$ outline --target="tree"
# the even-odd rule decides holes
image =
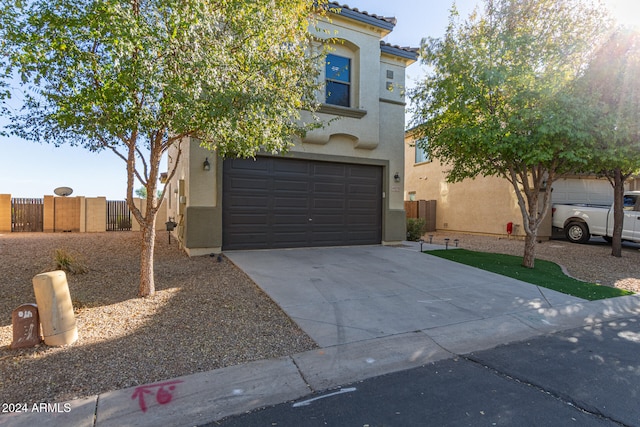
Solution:
[[[600,173],[608,178],[614,190],[614,222],[612,240],[612,256],[622,257],[622,235],[624,216],[623,207],[624,185],[627,179],[640,171],[640,80],[640,33],[620,27],[603,44],[589,64],[584,76],[577,83],[580,95],[584,97],[584,102],[592,107],[589,123],[594,137],[593,155],[586,171]]]
[[[135,190],[135,195],[142,199],[146,199],[147,197],[147,191],[146,187],[143,186]]]
[[[300,109],[315,110],[317,63],[309,53],[309,22],[319,12],[318,3],[305,0],[276,0],[265,2],[240,0],[29,0],[23,2],[0,0],[0,38],[4,54],[0,76],[16,76],[20,78],[24,104],[23,113],[11,115],[10,131],[29,140],[77,145],[93,150],[110,149],[127,164],[127,200],[133,215],[141,226],[141,270],[139,296],[154,294],[153,258],[155,235],[155,220],[161,200],[156,197],[162,156],[169,148],[193,137],[202,141],[202,145],[225,156],[251,157],[260,151],[278,153],[288,149],[293,134],[303,134],[311,125],[299,121]],[[142,210],[133,206],[134,179],[141,181],[149,195]],[[167,173],[170,180],[176,170]]]
[[[557,176],[585,162],[589,154],[584,117],[569,84],[580,74],[592,50],[608,25],[604,10],[579,0],[485,0],[483,12],[477,10],[464,22],[453,7],[449,25],[443,38],[422,40],[421,61],[431,67],[431,72],[412,92],[415,131],[419,139],[418,145],[450,167],[447,180],[454,182],[478,176],[503,176],[513,185],[523,219],[523,227],[526,233],[523,266],[534,268],[538,229],[550,206],[551,185]]]
[[[137,196],[141,199],[146,199],[147,197],[147,188],[143,186],[138,188],[134,192],[136,196]],[[161,201],[163,197],[162,193],[163,194],[162,190],[159,189],[157,192],[157,198]]]

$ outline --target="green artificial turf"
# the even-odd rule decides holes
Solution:
[[[522,257],[500,254],[470,251],[463,249],[455,249],[453,250],[439,250],[425,251],[425,253],[499,274],[567,294],[588,300],[596,300],[634,294],[629,291],[577,280],[565,275],[559,265],[549,261],[536,259],[534,270],[522,266]]]

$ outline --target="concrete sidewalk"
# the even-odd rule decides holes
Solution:
[[[640,297],[634,296],[591,302],[420,253],[418,244],[408,243],[402,247],[377,246],[228,252],[227,257],[247,273],[322,348],[273,360],[265,360],[102,394],[83,400],[41,409],[30,407],[28,413],[0,415],[0,425],[24,426],[42,423],[64,426],[191,426],[212,422],[234,414],[303,397],[311,393],[387,373],[398,371],[540,335],[640,314]],[[424,245],[425,250],[440,247]]]

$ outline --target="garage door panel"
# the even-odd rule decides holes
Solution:
[[[378,216],[372,214],[368,211],[359,213],[346,215],[347,224],[352,225],[356,225],[360,224],[365,225],[372,225],[378,223]]]
[[[347,201],[347,207],[349,210],[368,211],[377,208],[377,202],[365,199],[359,200],[354,200],[352,199]]]
[[[274,204],[273,205],[274,209],[295,208],[308,210],[309,204],[305,197],[303,200],[299,197],[290,196],[286,197],[277,197],[273,200]]]
[[[314,177],[325,179],[331,177],[344,178],[346,173],[346,166],[342,164],[328,163],[323,163],[320,162],[316,163],[312,163],[312,169]]]
[[[263,231],[261,232],[242,231],[234,234],[234,244],[241,245],[258,245],[262,243],[266,248],[267,233]]]
[[[270,221],[270,225],[292,225],[290,226],[300,225],[304,226],[306,231],[308,221],[308,217],[306,214],[307,213],[299,215],[286,214],[276,215],[272,216],[272,220]]]
[[[379,178],[379,170],[373,169],[370,167],[358,165],[355,165],[349,169],[349,176],[352,178],[359,178],[370,179],[374,180]]]
[[[337,209],[344,210],[345,206],[347,205],[347,201],[342,198],[338,199],[334,198],[323,198],[317,197],[312,200],[312,207],[315,209]]]
[[[293,161],[291,159],[270,158],[268,163],[270,163],[272,171],[278,175],[276,176],[294,176],[292,175],[309,176],[310,163],[306,162]],[[258,158],[261,161],[263,161],[267,158]]]
[[[306,182],[302,182],[298,180],[290,179],[274,179],[273,190],[277,192],[300,192],[305,193],[309,191],[310,185]]]
[[[290,159],[260,157],[248,167],[243,166],[243,161],[225,161],[223,176],[223,249],[276,248],[314,246],[365,244],[377,244],[381,242],[382,218],[382,168],[377,166],[361,165]]]
[[[261,177],[238,177],[236,178],[232,178],[228,183],[227,189],[234,191],[255,192],[261,190],[266,191],[268,183],[264,181]]]
[[[229,225],[234,226],[245,226],[252,225],[263,226],[267,223],[268,219],[268,215],[265,214],[244,212],[246,213],[238,213],[231,218],[230,219]]]
[[[225,159],[224,162],[224,167],[232,170],[241,171],[246,174],[250,174],[254,171],[263,173],[268,170],[269,165],[259,161],[251,159]]]
[[[235,209],[241,209],[254,211],[268,209],[270,201],[268,197],[262,196],[263,197],[258,197],[250,195],[235,195],[237,196],[230,197],[227,201],[227,207]]]
[[[343,231],[321,230],[314,230],[312,233],[313,240],[318,243],[319,246],[324,245],[335,245],[335,241],[342,241],[346,242],[347,233]]]
[[[313,217],[313,226],[330,225],[339,225],[341,226],[346,225],[347,220],[343,214],[339,213],[334,214],[315,214]]]
[[[349,196],[364,195],[372,195],[377,194],[379,188],[373,185],[359,184],[350,184],[347,192]]]
[[[287,242],[291,242],[300,244],[304,244],[308,239],[307,232],[295,231],[291,231],[287,232],[282,232],[274,233],[273,238],[273,243],[278,244],[286,244]]]
[[[337,197],[343,197],[345,193],[345,184],[340,182],[315,182],[313,185],[313,192],[316,193],[333,194]]]

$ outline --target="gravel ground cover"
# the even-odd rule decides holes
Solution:
[[[158,233],[155,262],[157,293],[151,298],[137,298],[138,278],[139,232],[112,232],[93,234],[12,233],[0,236],[0,402],[13,403],[59,402],[109,391],[256,360],[277,357],[317,348],[316,344],[303,332],[241,271],[223,257],[206,257],[188,258],[174,241],[169,246],[166,233]],[[29,349],[10,350],[9,346],[12,340],[11,311],[22,303],[35,302],[31,280],[36,274],[54,269],[54,253],[55,249],[64,249],[78,256],[89,271],[83,274],[67,275],[79,332],[79,341],[66,347],[39,346]],[[581,279],[640,292],[640,245],[626,245],[621,259],[610,257],[610,247],[605,244],[576,245],[554,239],[537,245],[537,257],[553,261],[565,267],[571,276]],[[432,235],[434,243],[443,244],[444,238],[459,239],[459,246],[472,250],[522,255],[523,241],[512,239],[439,232]]]
[[[24,403],[59,402],[109,391],[256,360],[283,356],[316,348],[316,344],[285,315],[278,306],[243,273],[224,257],[187,257],[174,241],[169,245],[166,233],[158,232],[155,261],[156,294],[148,298],[137,298],[139,271],[139,232],[108,232],[95,234],[83,233],[15,233],[0,235],[0,403]],[[61,248],[81,258],[89,272],[66,276],[74,305],[79,337],[76,343],[63,347],[40,346],[28,349],[9,349],[12,340],[11,311],[21,304],[35,301],[32,279],[36,274],[55,269],[54,251]]]

